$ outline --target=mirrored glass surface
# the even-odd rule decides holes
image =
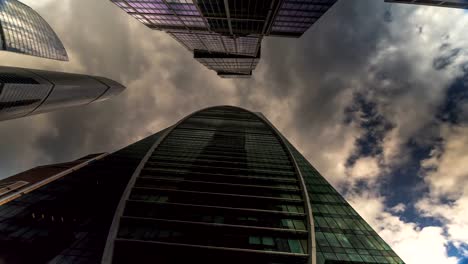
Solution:
[[[67,53],[62,43],[56,34],[46,21],[36,12],[32,9],[24,4],[16,0],[0,0],[0,43],[3,50],[57,60],[68,61]]]

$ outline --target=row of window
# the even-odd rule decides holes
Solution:
[[[312,203],[329,203],[342,204],[346,204],[346,202],[342,197],[337,195],[323,194],[317,194],[310,192],[308,193],[310,193],[309,197]]]
[[[350,230],[370,231],[374,231],[361,219],[339,218],[326,217],[314,216],[314,225],[319,228],[344,229],[343,230],[351,229]]]
[[[180,193],[177,193],[173,196],[166,193],[144,192],[140,190],[136,191],[134,190],[130,196],[130,200],[152,202],[166,203],[167,202],[191,204],[198,205],[215,206],[239,208],[254,209],[278,211],[305,214],[304,206],[280,200],[275,200],[267,201],[261,200],[251,197],[246,198],[242,200],[238,197],[233,196],[228,198],[210,194],[198,194],[184,195]],[[248,199],[249,203],[246,203]],[[301,203],[299,200],[297,203]]]
[[[252,169],[261,169],[289,171],[293,170],[293,167],[290,165],[272,164],[268,164],[256,162],[248,161],[229,161],[213,159],[203,159],[195,156],[189,157],[185,157],[181,156],[177,157],[172,157],[162,154],[156,158],[153,156],[149,162],[173,163],[172,162],[184,163],[188,165],[192,164],[195,165],[202,166],[227,167],[242,167]]]
[[[153,155],[161,154],[162,155],[203,155],[207,156],[216,157],[219,159],[228,158],[245,158],[254,160],[265,160],[270,161],[276,163],[279,161],[284,161],[289,158],[283,153],[275,151],[275,152],[261,150],[259,149],[246,149],[244,153],[240,153],[230,149],[203,149],[199,147],[195,146],[167,146],[163,144],[156,149]]]
[[[158,151],[153,154],[150,158],[162,157],[166,157],[170,158],[175,157],[201,159],[213,160],[231,162],[246,162],[270,164],[280,164],[285,165],[283,164],[291,165],[290,160],[286,156],[282,158],[280,157],[267,157],[263,155],[251,155],[247,154],[246,156],[242,156],[216,155],[205,153],[200,151],[194,152],[184,152],[162,151]]]
[[[312,210],[314,214],[326,215],[347,216],[358,216],[358,214],[350,207],[346,205],[334,205],[326,204],[312,203]]]
[[[223,136],[227,138],[224,140],[233,140],[237,137],[242,138],[246,145],[250,144],[253,145],[261,145],[268,144],[270,148],[274,148],[278,146],[278,141],[275,137],[271,136],[262,136],[261,138],[251,137],[247,135],[243,135],[241,136],[237,134],[220,133],[216,133],[217,136]],[[179,142],[183,142],[187,141],[195,143],[198,141],[205,142],[209,141],[213,139],[214,133],[211,133],[204,136],[200,135],[194,135],[190,136],[184,135],[170,135],[166,140],[170,142],[172,140],[178,140]]]
[[[287,229],[292,230],[305,231],[307,230],[304,216],[300,215],[285,215],[267,212],[243,210],[207,207],[203,207],[187,205],[170,205],[162,203],[160,204],[152,204],[141,202],[129,201],[127,205],[124,215],[129,216],[148,218],[158,219],[177,220],[189,222],[195,222],[212,223],[232,225]]]
[[[261,168],[240,168],[232,167],[214,166],[191,164],[183,164],[172,162],[174,163],[168,162],[148,162],[146,168],[186,168],[196,172],[203,172],[205,171],[213,173],[231,174],[254,175],[267,175],[273,177],[276,175],[281,177],[288,176],[294,176],[295,174],[293,171],[260,169]]]
[[[255,250],[283,252],[302,254],[307,254],[307,240],[294,238],[283,237],[246,235],[241,233],[231,233],[227,231],[223,232],[223,236],[219,236],[215,233],[203,233],[204,229],[200,230],[172,229],[162,226],[144,224],[128,223],[122,222],[118,235],[119,238],[139,240],[165,242],[209,246],[226,247]]]
[[[185,175],[191,175],[188,177],[210,178],[217,177],[223,177],[222,181],[235,183],[235,182],[243,180],[250,180],[258,182],[267,180],[273,183],[279,183],[277,182],[286,183],[291,183],[296,182],[296,178],[289,176],[265,175],[259,175],[261,174],[253,175],[231,174],[226,174],[215,172],[216,173],[204,172],[195,172],[188,169],[172,168],[153,168],[145,167],[140,175],[145,176],[160,176],[179,177],[181,174],[185,179]],[[220,178],[216,179],[221,180]]]
[[[263,197],[268,197],[300,200],[301,196],[298,190],[269,189],[246,186],[213,184],[205,182],[192,182],[182,181],[184,182],[159,180],[145,179],[139,178],[135,185],[136,187],[164,189],[169,190],[182,190],[203,192],[228,194],[239,195],[249,195]]]
[[[255,189],[259,191],[263,190],[284,191],[299,191],[300,189],[298,184],[288,184],[280,182],[272,181],[268,179],[259,181],[260,180],[256,178],[240,177],[231,176],[233,177],[223,177],[222,181],[219,181],[222,176],[210,177],[212,176],[193,175],[185,176],[178,174],[170,175],[166,174],[162,175],[162,174],[156,176],[154,175],[149,176],[146,172],[138,178],[146,180],[163,181],[172,181],[176,182],[181,181],[189,181],[195,183],[201,183],[216,184],[222,186],[229,186],[243,188],[250,188]]]
[[[384,264],[388,263],[393,264],[405,264],[400,258],[396,257],[386,256],[387,257],[382,256],[378,256],[364,255],[353,253],[341,253],[321,252],[317,252],[317,263],[324,264],[326,260],[337,261],[348,261],[346,262],[352,261],[358,263],[369,263],[376,264],[374,263]]]

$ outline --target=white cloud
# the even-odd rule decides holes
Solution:
[[[355,163],[353,167],[348,170],[348,175],[354,179],[352,180],[362,180],[375,181],[377,176],[378,177],[380,173],[380,169],[379,164],[377,158],[369,157],[362,157],[364,158],[359,158]]]
[[[466,195],[461,198],[450,204],[444,204],[439,201],[441,200],[436,200],[428,198],[422,199],[417,203],[417,208],[422,211],[425,216],[435,217],[442,220],[449,236],[449,237],[459,249],[463,243],[467,244],[468,238],[468,195]]]
[[[468,183],[468,126],[452,126],[444,125],[442,128],[441,136],[444,142],[442,146],[437,146],[432,150],[430,158],[422,161],[421,165],[426,171],[425,176],[425,180],[431,188],[431,195],[438,197],[444,196],[452,199],[457,198],[462,194],[466,192],[466,186]]]
[[[365,192],[359,195],[354,194],[349,197],[350,202],[353,206],[361,215],[379,234],[405,262],[407,264],[458,264],[458,258],[448,256],[446,247],[450,240],[443,234],[443,228],[435,226],[431,226],[420,228],[416,223],[410,222],[406,222],[384,209],[384,198],[370,192]]]
[[[390,211],[396,213],[401,213],[405,211],[406,209],[406,205],[402,204],[404,203],[400,203],[394,206],[395,207],[390,208]]]
[[[431,153],[431,157],[421,162],[424,178],[430,189],[428,196],[421,199],[416,205],[419,210],[426,216],[434,217],[442,220],[449,236],[456,246],[460,247],[463,243],[467,244],[468,238],[468,137],[468,126],[451,126],[445,125],[442,130],[442,134],[443,144],[434,148]],[[448,203],[445,200],[454,200]]]

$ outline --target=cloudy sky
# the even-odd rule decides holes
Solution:
[[[164,33],[148,29],[106,0],[24,0],[48,21],[63,41],[70,56],[70,62],[59,62],[8,53],[0,53],[0,63],[4,65],[102,75],[123,82],[129,88],[118,97],[103,103],[15,120],[0,122],[0,179],[37,165],[71,160],[90,153],[112,151],[169,126],[188,114],[203,107],[225,104],[236,105],[264,113],[278,128],[351,203],[408,264],[468,264],[468,116],[468,13],[463,10],[390,4],[375,0],[341,0],[300,39],[268,38],[263,41],[262,60],[251,80],[222,80],[194,60],[191,54]]]

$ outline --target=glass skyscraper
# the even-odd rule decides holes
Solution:
[[[150,28],[158,30],[163,30],[194,54],[195,59],[210,69],[216,71],[220,77],[250,77],[259,60],[262,40],[264,36],[299,37],[323,15],[338,0],[195,0],[110,0],[115,4],[132,16]]]
[[[417,0],[384,0],[387,2],[397,3],[414,4],[424,5],[437,6],[444,7],[461,8],[468,9],[468,0]]]
[[[0,0],[0,50],[4,50],[19,53],[57,60],[68,61],[67,53],[62,43],[56,34],[46,21],[36,12],[26,5],[16,0]]]
[[[0,121],[28,116],[61,109],[66,107],[77,106],[106,100],[122,92],[126,88],[118,83],[107,78],[95,76],[29,69],[0,66]]]
[[[112,154],[102,154],[81,168],[62,173],[58,179],[28,192],[18,191],[15,199],[10,199],[0,207],[0,260],[45,262],[58,263],[237,263],[273,264],[306,263],[320,264],[383,263],[404,263],[343,198],[278,131],[263,115],[235,107],[221,106],[197,111],[167,129]]]

